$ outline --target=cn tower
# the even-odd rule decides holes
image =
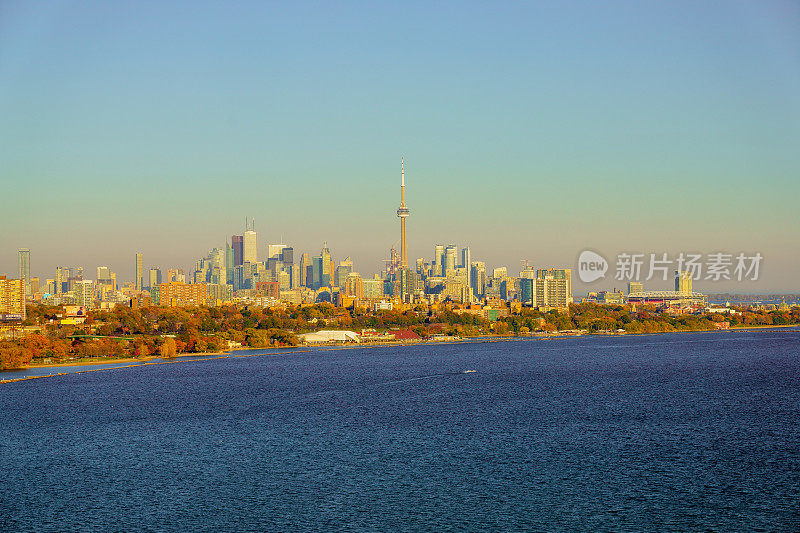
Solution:
[[[402,155],[401,157],[401,202],[400,206],[397,210],[397,215],[401,221],[401,269],[407,269],[408,267],[407,251],[406,236],[406,220],[410,215],[410,209],[406,207],[405,202],[404,162]]]

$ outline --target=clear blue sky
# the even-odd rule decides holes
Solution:
[[[587,246],[612,257],[620,251],[762,252],[765,279],[742,291],[798,290],[800,169],[800,4],[793,2],[440,3],[0,2],[0,271],[16,275],[18,247],[32,248],[32,274],[52,278],[57,264],[85,267],[92,278],[97,264],[109,265],[122,279],[132,279],[135,251],[145,252],[145,266],[185,267],[243,228],[245,215],[255,217],[261,246],[280,239],[314,255],[326,239],[337,260],[352,254],[358,271],[371,275],[399,237],[399,155],[406,157],[410,258],[431,257],[434,242],[470,244],[474,258],[518,272],[520,258],[532,259],[537,266],[573,266],[578,253]],[[720,284],[699,287],[711,290],[737,288]]]

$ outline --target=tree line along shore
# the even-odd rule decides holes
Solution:
[[[634,310],[626,306],[602,305],[586,303],[571,305],[568,313],[544,312],[528,309],[492,321],[477,315],[448,310],[433,312],[423,307],[402,311],[366,311],[362,309],[346,309],[323,303],[306,306],[271,308],[235,306],[178,308],[154,307],[135,309],[125,307],[89,312],[83,324],[61,324],[64,307],[29,305],[25,324],[30,332],[20,337],[0,340],[0,370],[22,368],[31,364],[55,364],[96,359],[141,359],[155,356],[170,357],[182,354],[217,353],[234,347],[255,348],[296,346],[300,343],[299,334],[327,329],[388,331],[400,329],[409,330],[423,339],[444,335],[464,337],[485,336],[523,336],[539,333],[575,332],[588,333],[653,333],[716,330],[723,322],[727,328],[800,325],[800,307],[773,311],[732,308],[735,313],[724,315],[713,313],[671,315],[660,309],[644,307]]]

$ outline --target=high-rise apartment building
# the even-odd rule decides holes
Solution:
[[[143,270],[143,253],[136,253],[135,264],[135,288],[137,292],[142,292]]]
[[[207,286],[205,283],[195,284],[189,284],[178,282],[162,283],[159,287],[159,295],[160,305],[169,307],[195,305],[205,305],[207,297]]]
[[[344,286],[343,290],[345,295],[359,299],[363,297],[363,285],[361,276],[355,272],[351,272],[344,281]]]
[[[26,288],[26,293],[30,292],[30,249],[26,248],[20,248],[19,251],[19,278],[23,280]]]
[[[521,299],[523,304],[546,310],[551,309],[566,310],[572,302],[571,289],[571,269],[538,269],[536,273],[536,279],[523,278],[520,280],[521,288]]]
[[[75,305],[84,306],[91,309],[93,307],[94,295],[94,282],[91,280],[80,280],[75,282],[73,290]]]
[[[55,283],[55,294],[60,296],[63,292],[63,269],[61,266],[57,266],[56,270]]]
[[[0,276],[0,315],[10,315],[14,318],[21,320],[26,319],[26,293],[25,280],[21,279],[7,279],[6,276]]]
[[[375,299],[384,297],[384,281],[380,279],[362,279],[361,285],[363,298],[368,299]]]

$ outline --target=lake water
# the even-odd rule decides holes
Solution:
[[[314,529],[378,530],[588,530],[638,531],[735,530],[795,531],[800,529],[800,332],[783,330],[773,331],[578,338],[419,346],[297,351],[70,374],[0,385],[0,529],[19,531],[68,530],[225,530],[246,531]]]

